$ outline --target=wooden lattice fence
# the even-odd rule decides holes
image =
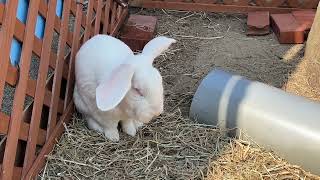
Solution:
[[[62,134],[64,128],[63,123],[69,121],[74,110],[72,99],[74,80],[74,65],[75,55],[80,45],[94,35],[100,33],[116,35],[128,12],[126,3],[120,1],[106,0],[91,0],[86,4],[81,0],[9,0],[0,2],[0,102],[1,106],[0,119],[0,149],[1,179],[29,179],[35,176],[41,169],[45,161],[45,155],[51,151],[55,143],[56,138]],[[24,14],[22,8],[26,8]]]
[[[185,10],[194,11],[217,12],[232,12],[245,13],[251,11],[257,11],[264,10],[269,11],[272,13],[282,13],[289,12],[293,10],[302,9],[314,9],[318,6],[319,0],[129,0],[131,6],[150,8],[159,8],[168,9]]]

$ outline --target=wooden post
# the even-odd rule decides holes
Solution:
[[[14,95],[13,106],[10,115],[0,111],[0,133],[6,136],[4,145],[1,150],[2,155],[0,165],[0,179],[35,179],[45,162],[46,156],[53,148],[57,140],[63,132],[64,128],[63,124],[71,120],[74,108],[72,97],[74,83],[74,67],[75,55],[82,43],[94,35],[102,32],[104,27],[104,34],[115,35],[118,31],[128,13],[128,8],[118,8],[123,5],[117,1],[113,0],[106,2],[103,0],[89,1],[89,10],[86,14],[83,10],[83,0],[65,0],[63,5],[62,18],[56,14],[56,0],[48,2],[40,0],[34,0],[29,2],[28,14],[26,23],[21,22],[15,16],[18,4],[18,0],[12,0],[5,3],[0,2],[0,47],[1,51],[0,62],[0,106],[4,95],[7,95],[4,91],[6,83],[15,88]],[[21,61],[18,68],[11,65],[9,60],[11,43],[13,37],[22,42]],[[39,39],[34,33],[37,29],[35,25],[39,13],[45,20],[45,31],[43,39]],[[30,77],[29,73],[32,55],[37,55],[39,66],[37,79],[35,80]],[[69,19],[70,15],[75,17],[75,22],[73,30],[69,30]],[[25,96],[33,97],[33,102],[24,109]],[[58,42],[58,51],[57,53],[51,49],[53,40]],[[65,49],[68,45],[72,50],[66,55]],[[49,67],[55,72],[48,78]],[[54,30],[60,36],[54,40],[53,34]],[[23,142],[27,146],[22,146]],[[80,31],[84,29],[84,33]],[[36,153],[38,149],[40,152]]]

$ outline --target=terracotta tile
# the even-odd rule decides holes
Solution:
[[[124,42],[134,51],[141,51],[147,42],[149,42],[154,36],[156,29],[157,18],[153,16],[134,15],[130,15],[127,22],[124,24],[122,29],[121,30],[119,39],[120,39]]]
[[[306,31],[310,30],[313,23],[315,17],[316,11],[312,10],[300,10],[298,11],[293,11],[292,14],[298,22],[304,26],[305,27],[305,31]]]
[[[289,14],[272,14],[271,17],[271,25],[273,30],[278,38],[279,42],[281,43],[290,44],[299,43],[303,43],[305,39],[304,33],[305,29],[304,25],[300,24],[294,17],[291,13]]]
[[[257,12],[250,12],[248,13],[247,24],[247,35],[265,35],[270,33],[270,16],[268,11],[259,11]]]

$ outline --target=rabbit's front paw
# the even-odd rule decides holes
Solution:
[[[135,121],[135,126],[137,130],[143,126],[144,124],[143,123],[139,121]]]
[[[114,142],[118,142],[120,139],[118,129],[105,129],[104,132],[105,135],[107,139],[108,139]]]
[[[102,133],[104,132],[103,129],[97,122],[90,118],[88,118],[87,121],[88,128],[95,131]]]
[[[122,129],[125,133],[133,137],[134,136],[136,135],[136,130],[137,132],[135,124],[133,120],[124,120],[126,121],[121,121]]]

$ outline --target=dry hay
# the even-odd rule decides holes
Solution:
[[[69,178],[74,179],[205,179],[209,180],[236,179],[247,179],[251,180],[260,179],[297,179],[316,180],[320,178],[306,172],[297,166],[291,165],[270,152],[244,141],[225,138],[222,136],[222,132],[214,128],[202,125],[196,124],[189,120],[182,117],[180,111],[177,110],[172,113],[167,113],[156,120],[148,126],[143,127],[135,138],[128,137],[127,135],[121,134],[121,141],[118,143],[111,143],[105,139],[103,135],[88,130],[85,125],[83,120],[75,115],[72,124],[65,126],[66,130],[62,137],[51,154],[47,156],[48,160],[43,171],[38,178],[51,179]]]
[[[208,180],[224,180],[228,179],[237,180],[254,180],[258,179],[273,180],[313,180],[319,180],[320,178],[305,171],[298,166],[288,164],[286,161],[280,158],[273,153],[265,150],[259,146],[253,145],[248,142],[240,140],[232,140],[229,145],[226,149],[219,157],[219,158],[212,162],[208,170],[208,176],[205,178]]]
[[[218,154],[226,140],[219,137],[221,133],[215,129],[195,124],[182,117],[178,110],[174,112],[166,114],[149,125],[140,130],[136,138],[131,138],[121,133],[121,141],[118,143],[111,143],[104,138],[102,134],[98,134],[87,130],[82,120],[76,118],[72,125],[68,127],[60,142],[56,146],[54,153],[48,157],[49,161],[45,177],[70,177],[78,179],[159,179],[191,179],[204,177],[209,160],[214,158]]]
[[[288,53],[292,46],[286,45],[279,45],[274,35],[258,37],[245,37],[245,17],[238,15],[211,14],[164,10],[160,11],[134,9],[133,13],[153,15],[158,16],[158,34],[171,36],[177,39],[178,43],[174,45],[164,54],[155,60],[155,64],[160,70],[163,77],[165,89],[165,112],[151,123],[140,129],[136,137],[130,137],[121,132],[119,143],[112,143],[105,139],[103,135],[89,130],[79,115],[75,115],[73,120],[69,125],[65,126],[66,130],[62,137],[57,143],[53,152],[48,156],[48,160],[44,170],[39,175],[39,179],[140,179],[279,179],[320,179],[304,171],[298,167],[287,163],[273,153],[243,141],[230,139],[222,136],[223,132],[217,129],[207,126],[198,124],[188,119],[188,113],[193,94],[201,80],[213,67],[219,67],[225,70],[245,76],[250,79],[260,81],[284,89],[287,80],[299,62],[303,50],[303,46],[297,49],[293,48],[293,53]]]

